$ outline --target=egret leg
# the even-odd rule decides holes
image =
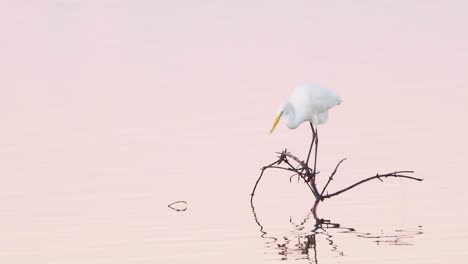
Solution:
[[[309,121],[312,132],[312,139],[309,150],[306,162],[307,168],[308,166],[308,164],[310,156],[314,143],[316,139],[316,134],[312,123],[310,122]]]
[[[315,131],[315,151],[314,164],[314,168],[313,172],[314,178],[315,180],[316,172],[317,159],[318,145],[318,126]]]
[[[314,128],[312,123],[310,122],[309,122],[312,132],[312,139],[309,150],[306,162],[306,168],[304,168],[308,177],[309,182],[312,184],[315,176],[315,171],[313,172],[314,174],[311,174],[310,172],[310,168],[308,164],[310,159],[310,157],[314,143],[315,141],[316,143],[316,131]]]

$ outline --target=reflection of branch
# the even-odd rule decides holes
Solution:
[[[339,229],[352,230],[354,229],[340,227],[340,224],[332,223],[328,220],[324,220],[316,221],[313,229],[309,231],[305,231],[305,225],[310,219],[312,214],[312,210],[309,210],[308,214],[304,218],[299,224],[295,224],[290,218],[290,223],[294,226],[294,230],[290,230],[293,237],[285,236],[283,236],[284,243],[278,243],[279,239],[272,236],[267,236],[267,233],[260,221],[254,207],[253,201],[251,201],[251,207],[255,222],[260,227],[261,237],[270,240],[267,244],[270,245],[274,244],[282,260],[287,260],[288,256],[295,252],[305,256],[305,258],[311,263],[318,263],[317,256],[317,235],[323,235],[331,247],[331,252],[337,252],[341,257],[344,252],[339,251],[337,246],[333,240],[333,235],[329,234],[328,229]],[[292,244],[291,241],[296,237],[298,240],[297,244]],[[302,238],[305,238],[305,241],[301,242]],[[310,254],[314,254],[312,260]],[[295,249],[290,247],[295,246]],[[304,230],[303,234],[300,233]],[[312,251],[308,250],[312,249]]]
[[[374,234],[367,232],[360,232],[350,227],[345,227],[337,223],[322,219],[316,221],[312,229],[307,232],[306,224],[312,216],[311,209],[303,220],[296,224],[290,217],[290,222],[294,227],[289,236],[282,236],[278,238],[268,234],[264,227],[261,223],[255,210],[253,202],[251,200],[251,208],[256,223],[260,228],[261,237],[270,240],[266,243],[268,248],[275,249],[283,261],[296,256],[296,260],[305,259],[310,263],[318,264],[318,249],[317,244],[320,238],[324,239],[330,247],[329,250],[336,253],[340,256],[344,256],[344,251],[338,247],[336,239],[336,233],[341,234],[352,234],[355,238],[372,239],[376,244],[395,245],[413,245],[405,239],[411,239],[424,233],[421,226],[416,229],[405,230],[401,229],[394,230],[395,234],[385,234],[382,230],[380,234]],[[291,242],[297,239],[296,243]],[[281,239],[283,243],[280,243]]]
[[[328,242],[332,249],[330,250],[337,253],[341,256],[344,256],[344,252],[339,250],[338,247],[333,240],[333,236],[326,232],[324,228],[324,232],[320,233],[325,235],[325,238]]]
[[[267,239],[271,239],[273,244],[275,242],[278,240],[278,239],[274,237],[267,237],[267,232],[264,231],[264,228],[258,219],[256,213],[254,206],[251,200],[251,205],[252,211],[254,218],[254,219],[256,223],[260,228],[260,232],[262,233],[261,237]]]
[[[374,242],[376,242],[378,245],[383,244],[392,245],[405,246],[409,246],[413,245],[412,243],[404,241],[402,240],[405,239],[413,238],[416,236],[423,234],[422,227],[418,225],[418,229],[414,230],[404,230],[400,229],[394,230],[398,234],[392,235],[387,235],[382,232],[382,234],[380,235],[373,235],[370,233],[363,233],[356,235],[359,237],[364,238],[375,239]]]

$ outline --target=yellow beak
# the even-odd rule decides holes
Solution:
[[[273,132],[279,121],[283,113],[282,111],[281,111],[276,118],[272,127],[270,131],[270,134]]]

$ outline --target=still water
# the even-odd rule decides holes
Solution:
[[[3,37],[0,89],[0,161],[0,263],[397,263],[466,263],[468,235],[467,154],[468,50],[466,3],[453,1],[449,3],[393,1],[387,3],[316,1],[287,3],[280,1],[236,1],[229,3],[214,1],[52,1],[2,3]],[[250,194],[263,166],[274,161],[278,152],[286,148],[299,157],[306,157],[311,131],[304,125],[291,132],[281,122],[274,134],[268,134],[278,107],[297,84],[305,81],[322,83],[342,97],[343,103],[331,110],[329,122],[319,128],[318,185],[322,187],[340,159],[346,158],[329,187],[331,193],[367,177],[397,170],[413,170],[422,182],[391,178],[369,182],[320,204],[317,215],[328,221],[318,226],[311,215],[313,198],[306,186],[282,171],[268,170],[262,179],[251,204]],[[173,211],[167,205],[180,200],[187,202],[185,211]]]

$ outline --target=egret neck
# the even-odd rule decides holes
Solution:
[[[294,107],[290,102],[286,102],[282,107],[283,111],[283,116],[285,116],[287,128],[294,129],[298,127],[304,120],[303,120],[297,115],[296,115]]]

